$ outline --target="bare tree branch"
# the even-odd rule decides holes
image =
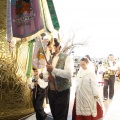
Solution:
[[[62,52],[69,54],[71,54],[74,49],[78,47],[83,46],[83,47],[87,45],[88,45],[88,41],[89,37],[87,39],[83,39],[78,42],[77,37],[79,37],[80,34],[78,30],[79,30],[78,27],[75,31],[72,26],[71,28],[68,32],[68,39],[63,43],[64,45],[63,49],[62,47]]]
[[[67,51],[72,49],[72,50],[77,47],[84,46],[88,45],[87,44],[87,41],[85,41],[81,43],[75,43],[68,46],[63,49],[62,51],[66,53]],[[72,51],[71,50],[71,52],[72,52]]]

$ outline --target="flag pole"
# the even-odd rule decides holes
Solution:
[[[42,43],[41,38],[40,40],[42,49],[45,59],[46,63],[48,63],[45,51]],[[43,37],[47,34],[43,33],[41,35],[43,41]]]
[[[41,44],[44,56],[45,56],[46,63],[49,64],[49,61],[48,63],[47,59],[44,49],[41,39],[40,40]],[[56,88],[56,81],[54,79],[55,82],[53,83],[54,85],[55,92],[57,89]],[[43,41],[43,37],[47,34],[43,33],[41,35]],[[53,76],[51,72],[48,72],[50,76]],[[43,73],[42,76],[43,78]]]

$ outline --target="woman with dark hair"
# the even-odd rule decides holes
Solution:
[[[86,58],[82,58],[80,61],[80,65],[82,69],[79,72],[77,76],[78,80],[77,78],[77,82],[76,97],[74,103],[72,115],[72,120],[97,120],[103,117],[103,113],[102,106],[103,106],[102,101],[100,98],[99,89],[97,82],[95,73],[94,73],[89,69],[87,65],[88,65],[88,59]]]

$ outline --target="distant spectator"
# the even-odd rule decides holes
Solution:
[[[114,95],[114,90],[115,76],[117,68],[117,65],[115,60],[113,54],[109,54],[107,61],[103,64],[104,68],[103,79],[104,77],[104,83],[103,92],[104,100],[105,102],[108,98],[111,99],[112,99]],[[109,91],[108,89],[109,87]]]
[[[102,62],[101,60],[98,64],[97,77],[97,78],[99,85],[102,85],[102,87],[104,82],[103,81],[103,74],[104,68],[102,64]]]

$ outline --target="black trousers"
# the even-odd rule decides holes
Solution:
[[[40,93],[42,94],[38,94],[35,99],[34,95],[33,98],[33,106],[36,113],[36,120],[46,120],[44,119],[48,116],[47,115],[44,111],[43,104],[45,96],[45,93]]]
[[[108,98],[108,96],[110,100],[111,99],[112,99],[114,95],[114,87],[115,79],[115,75],[110,75],[110,76],[109,80],[104,79],[104,83],[103,92],[104,98]],[[109,96],[108,95],[108,87],[109,89]]]
[[[49,101],[51,112],[53,116],[53,119],[56,120],[67,120],[69,105],[70,93],[70,89],[69,89],[59,92],[51,90],[48,90],[48,95]]]

